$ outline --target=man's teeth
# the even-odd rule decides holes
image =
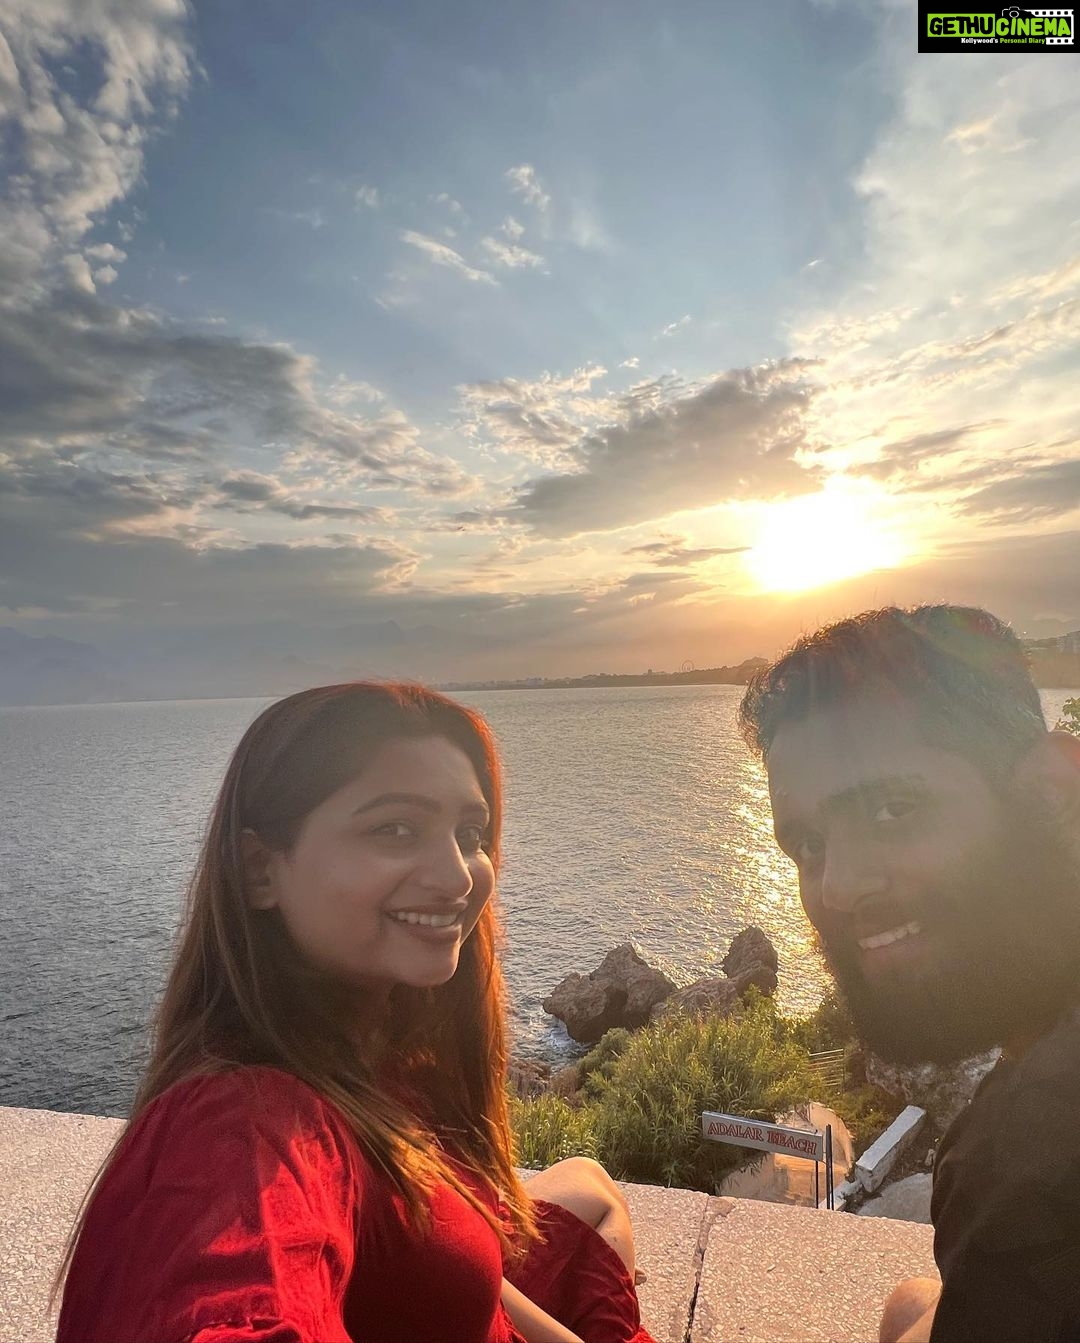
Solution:
[[[859,944],[863,950],[874,950],[890,945],[921,932],[921,925],[914,921],[907,924],[864,939],[860,939]]]
[[[398,922],[418,926],[442,928],[449,927],[458,922],[459,915],[455,913],[441,914],[427,914],[410,911],[389,912],[389,917]]]

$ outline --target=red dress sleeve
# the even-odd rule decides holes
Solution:
[[[251,1067],[182,1082],[154,1101],[126,1133],[118,1156],[92,1200],[65,1288],[56,1343],[350,1343],[343,1321],[344,1296],[353,1269],[362,1178],[359,1153],[340,1115],[305,1084],[276,1069]]]

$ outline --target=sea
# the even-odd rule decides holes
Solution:
[[[724,685],[463,692],[457,697],[483,712],[499,740],[506,772],[505,860],[500,891],[506,937],[505,959],[516,1053],[557,1060],[576,1048],[540,1003],[567,972],[588,972],[617,944],[629,941],[680,984],[717,973],[732,936],[751,923],[765,930],[780,958],[779,1002],[793,1014],[812,1011],[829,982],[799,903],[793,868],[773,842],[765,777],[737,734],[735,719],[741,689]],[[204,823],[231,751],[266,699],[229,699],[0,709],[0,1104],[118,1116],[127,1114],[146,1055],[148,1023],[162,986]],[[1048,721],[1055,721],[1070,691],[1043,692]]]

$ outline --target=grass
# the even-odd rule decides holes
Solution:
[[[744,1148],[702,1140],[701,1111],[714,1110],[772,1122],[781,1114],[817,1096],[818,1082],[808,1063],[807,1053],[857,1044],[847,1012],[836,995],[828,996],[809,1019],[783,1017],[772,1001],[752,990],[742,1011],[729,1017],[670,1016],[637,1032],[610,1031],[581,1062],[582,1089],[572,1102],[547,1094],[531,1100],[510,1099],[520,1165],[537,1169],[574,1154],[599,1160],[615,1178],[716,1192],[726,1176],[753,1158]],[[896,1116],[898,1103],[875,1087],[863,1086],[846,1090],[827,1101],[852,1131],[857,1151],[863,1150]]]

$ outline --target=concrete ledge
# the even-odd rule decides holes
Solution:
[[[890,1291],[904,1276],[936,1276],[930,1227],[806,1208],[744,1200],[711,1199],[711,1222],[691,1331],[691,1343],[871,1343],[876,1340],[882,1306]]]
[[[639,1263],[649,1276],[640,1291],[643,1323],[660,1343],[863,1343],[875,1339],[882,1302],[896,1282],[909,1275],[934,1276],[931,1228],[877,1218],[861,1218],[780,1204],[710,1197],[700,1192],[623,1184],[635,1225]],[[0,1343],[52,1343],[56,1321],[45,1317],[45,1301],[70,1225],[89,1182],[122,1125],[120,1120],[0,1107]]]
[[[873,1193],[879,1188],[899,1157],[914,1139],[926,1120],[926,1111],[909,1104],[859,1159],[855,1167],[855,1178],[867,1193]]]

